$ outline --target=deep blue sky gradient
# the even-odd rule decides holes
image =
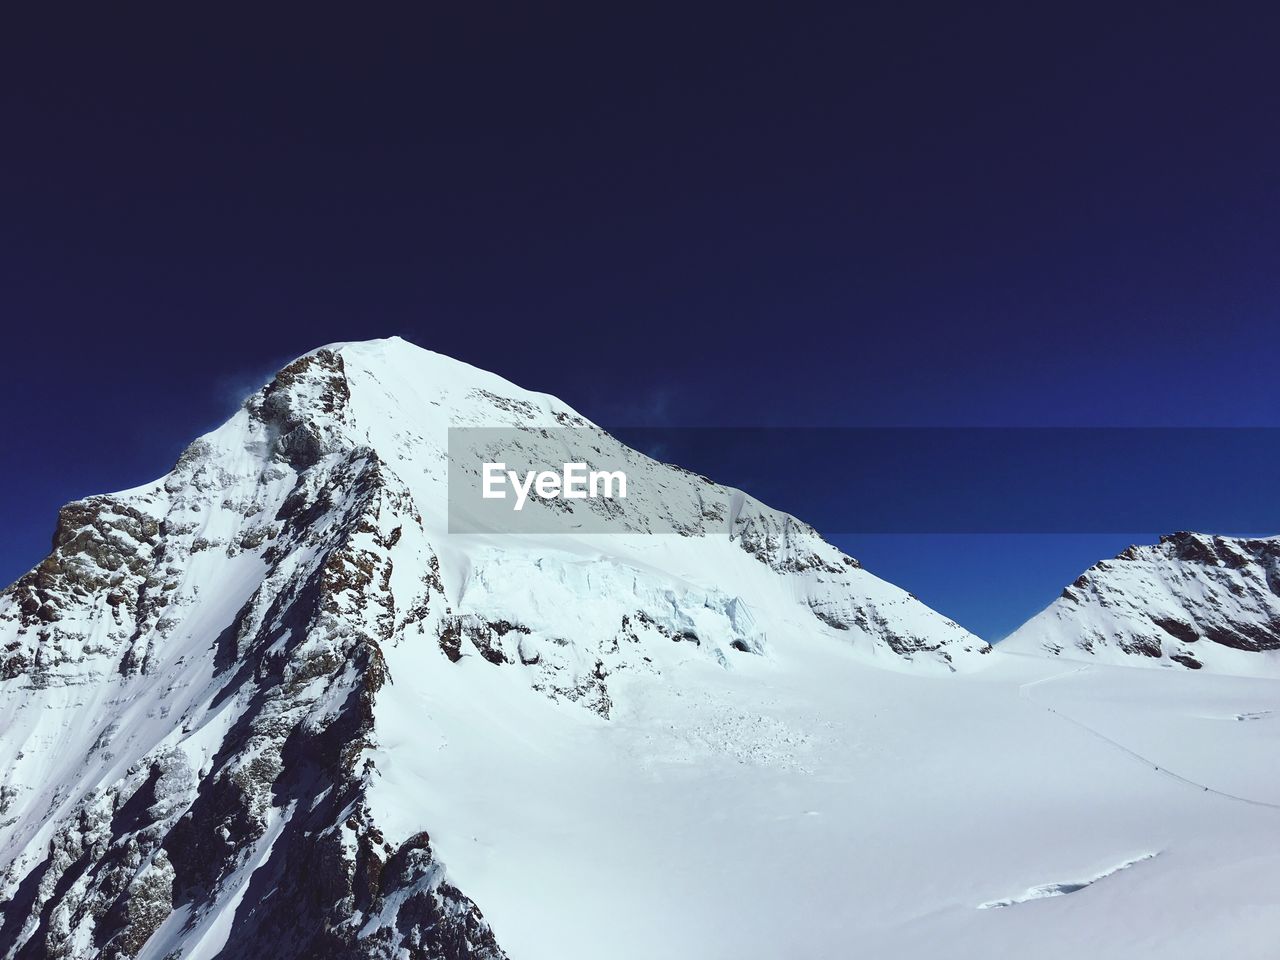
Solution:
[[[1277,426],[1280,252],[1280,15],[1270,6],[893,5],[468,5],[365,8],[273,5],[248,13],[158,6],[11,11],[0,41],[0,317],[6,361],[0,383],[6,437],[0,481],[0,580],[9,581],[45,552],[57,505],[77,496],[133,485],[163,473],[190,438],[214,425],[279,364],[320,343],[397,334],[560,396],[600,422],[666,425]],[[956,537],[852,543],[855,555],[983,634],[998,634],[1056,594],[1080,567],[1128,542]]]

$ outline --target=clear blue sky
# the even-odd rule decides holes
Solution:
[[[0,475],[0,579],[8,581],[41,558],[60,502],[145,481],[165,471],[189,438],[217,423],[278,364],[322,342],[398,334],[560,396],[601,422],[706,425],[1064,425],[1277,426],[1280,280],[1280,74],[1278,12],[1262,4],[1200,11],[1012,5],[926,10],[896,4],[658,9],[497,4],[478,9],[368,15],[355,22],[312,9],[304,20],[262,9],[244,23],[174,8],[137,17],[108,8],[45,21],[39,8],[15,13],[0,44],[6,148],[0,162],[0,315],[4,322],[5,463]],[[1130,542],[1126,537],[851,539],[850,552],[980,632],[996,636],[1055,595],[1082,567]]]
[[[1003,638],[1058,596],[1063,588],[1097,560],[1114,556],[1131,544],[1152,542],[1155,538],[1146,533],[1121,534],[903,534],[838,535],[831,538],[843,551],[857,557],[873,573],[905,587],[923,601],[993,643]]]

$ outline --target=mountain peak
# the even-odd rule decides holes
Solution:
[[[780,664],[826,655],[905,672],[947,673],[976,667],[990,647],[898,588],[873,577],[799,521],[695,474],[648,459],[598,430],[599,444],[635,467],[637,487],[604,535],[450,534],[446,437],[451,427],[504,427],[522,437],[593,425],[554,397],[521,389],[500,377],[392,338],[319,347],[287,365],[224,425],[190,444],[168,476],[134,489],[64,506],[50,556],[0,595],[0,707],[15,719],[10,740],[42,747],[6,755],[0,846],[6,864],[4,930],[33,945],[93,940],[107,956],[164,955],[181,943],[206,943],[211,954],[293,957],[383,954],[497,960],[503,955],[477,905],[453,884],[421,821],[379,769],[395,768],[418,712],[443,697],[470,712],[491,701],[534,717],[572,712],[577,724],[635,723],[665,691],[738,671],[763,682]],[[694,521],[675,534],[645,535],[650,515],[672,502],[698,505]]]
[[[1280,538],[1238,538],[1183,531],[1161,536],[1157,544],[1130,547],[1113,559],[1097,563],[1066,588],[1060,598],[1001,643],[1002,650],[1045,653],[1076,659],[1086,658],[1109,662],[1250,674],[1280,672]]]

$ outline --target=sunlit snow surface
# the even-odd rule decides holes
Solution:
[[[876,957],[1204,957],[1224,948],[1245,957],[1272,957],[1280,911],[1270,880],[1280,868],[1280,723],[1227,724],[1204,715],[1262,707],[1280,697],[1280,683],[1219,676],[1155,676],[1144,670],[1101,667],[1063,677],[1060,664],[999,654],[982,674],[933,679],[877,671],[828,642],[796,636],[773,656],[727,672],[696,665],[676,685],[635,685],[610,723],[547,705],[508,676],[465,662],[448,684],[398,684],[382,702],[380,814],[401,833],[428,821],[454,876],[484,907],[514,957],[547,958],[610,957],[822,957],[855,945]],[[397,675],[432,673],[412,649],[391,654]],[[1069,895],[1037,900],[1026,891],[1075,879],[1090,884]],[[1023,900],[1004,910],[977,909],[1003,899]],[[1150,684],[1175,679],[1176,689],[1158,695]]]
[[[369,805],[390,846],[426,830],[452,882],[477,904],[512,960],[875,958],[1274,958],[1280,927],[1280,680],[1245,675],[1252,660],[1231,658],[1235,673],[1143,668],[981,649],[973,637],[896,588],[859,569],[778,571],[723,537],[523,537],[445,534],[444,427],[493,424],[495,409],[476,390],[520,401],[515,415],[550,424],[568,407],[471,368],[395,341],[342,347],[351,389],[347,439],[378,451],[422,518],[378,516],[384,528],[399,524],[387,581],[402,607],[418,595],[431,556],[452,616],[510,621],[528,632],[504,636],[508,662],[494,664],[469,648],[455,663],[442,652],[435,620],[402,619],[383,648],[390,680],[376,695]],[[254,594],[265,571],[258,553],[195,552],[179,576],[182,622],[151,644],[149,673],[122,677],[104,634],[95,633],[47,687],[0,684],[0,773],[15,792],[0,819],[0,871],[38,863],[55,828],[92,789],[111,786],[143,758],[165,757],[179,783],[205,776],[244,703],[219,699],[211,642]],[[283,468],[262,472],[260,442],[242,415],[206,439],[231,491],[189,511],[205,536],[223,542],[269,517],[293,481]],[[216,956],[236,919],[246,888],[294,810],[279,806],[214,903],[197,918],[176,913],[157,930],[141,956]],[[885,643],[883,631],[927,638],[950,655],[898,655]],[[607,668],[608,709],[569,690]],[[621,618],[640,610],[655,624],[612,651]],[[128,494],[160,515],[170,506],[162,483]],[[828,624],[868,608],[886,628]],[[766,508],[725,490],[733,511],[767,517]],[[260,513],[223,511],[223,497],[262,503]],[[92,955],[89,931],[81,925],[71,956]],[[838,553],[801,536],[795,550]],[[311,715],[342,708],[320,698]]]

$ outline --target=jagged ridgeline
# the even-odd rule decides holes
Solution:
[[[1131,547],[1114,558],[1094,565],[1063,590],[1061,597],[1002,643],[1002,649],[1139,666],[1148,665],[1249,675],[1280,672],[1280,538],[1241,538],[1182,532],[1161,537],[1158,544]]]
[[[638,489],[678,491],[708,508],[707,528],[646,537],[640,499],[617,501],[617,535],[514,537],[448,534],[447,434],[450,427],[588,428],[593,425],[559,401],[395,339],[322,348],[288,365],[223,426],[191,444],[169,475],[133,490],[81,500],[61,509],[50,555],[0,597],[0,957],[325,957],[498,958],[505,955],[478,905],[452,883],[430,839],[432,808],[403,786],[387,788],[378,761],[408,746],[388,734],[405,715],[430,730],[414,700],[444,690],[490,697],[497,681],[529,694],[548,711],[579,711],[588,723],[625,723],[629,691],[679,682],[686,670],[732,670],[746,657],[765,667],[789,637],[818,635],[888,669],[946,674],[979,663],[987,645],[840,553],[804,524],[740,495],[733,537],[710,533],[736,492],[626,450]]]

